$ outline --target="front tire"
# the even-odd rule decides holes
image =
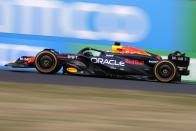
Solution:
[[[177,69],[175,65],[175,64],[170,61],[166,60],[162,61],[161,61],[155,65],[154,70],[154,74],[156,78],[158,81],[166,83],[170,82],[175,81],[177,73]]]
[[[35,61],[35,66],[38,72],[45,74],[53,74],[58,72],[61,68],[62,67],[59,60],[57,59],[56,54],[53,53],[53,52],[46,50],[44,50],[37,54]]]

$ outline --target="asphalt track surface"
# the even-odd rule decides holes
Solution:
[[[46,75],[42,74],[32,71],[28,71],[8,70],[0,70],[0,81],[3,82],[8,82],[29,83],[43,84],[62,85],[76,86],[83,87],[91,87],[112,88],[123,89],[138,90],[153,91],[164,92],[181,93],[196,94],[196,84],[182,83],[167,83],[151,82],[147,81],[129,80],[116,79],[104,78],[87,77],[81,76],[75,76],[59,74],[51,75]]]

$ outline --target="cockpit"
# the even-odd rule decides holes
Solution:
[[[90,48],[85,48],[83,49],[78,53],[88,57],[98,57],[102,55],[103,53],[104,52],[96,49]]]

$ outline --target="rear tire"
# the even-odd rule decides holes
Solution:
[[[177,73],[177,69],[175,65],[175,64],[170,61],[166,60],[162,61],[161,61],[155,65],[154,70],[154,74],[156,78],[158,81],[166,83],[170,82],[175,81]]]
[[[55,54],[50,51],[46,50],[44,50],[37,54],[35,61],[35,66],[38,72],[45,74],[52,74],[56,73],[60,70],[62,66],[61,67],[61,63],[58,59]]]

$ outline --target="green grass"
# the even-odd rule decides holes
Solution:
[[[67,131],[140,131],[186,131],[196,131],[196,95],[167,93],[149,92],[131,90],[109,89],[82,87],[59,86],[49,85],[6,83],[0,81],[0,131]]]
[[[196,80],[182,80],[182,82],[184,82],[192,84],[196,84]]]

